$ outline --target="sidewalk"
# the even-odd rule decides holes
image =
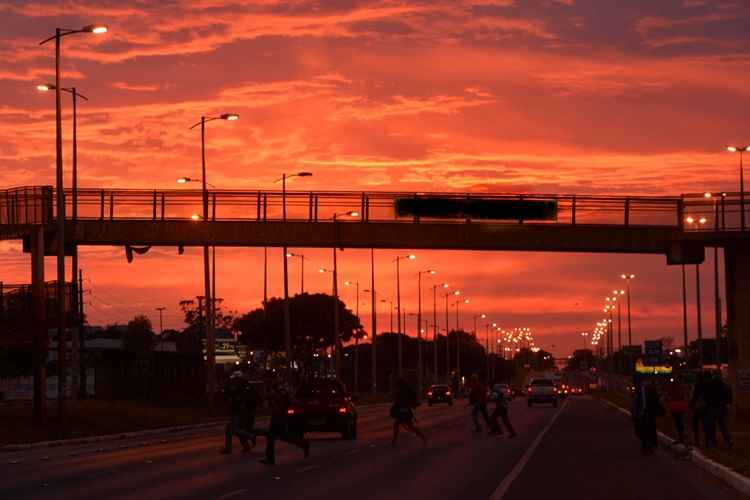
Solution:
[[[669,453],[659,452],[649,455],[643,455],[629,419],[610,404],[599,400],[582,397],[573,397],[520,474],[508,490],[502,500],[520,500],[561,497],[583,499],[631,500],[637,499],[724,500],[738,500],[746,497],[713,475],[703,471],[688,461],[674,459]]]
[[[734,445],[732,449],[727,449],[719,436],[719,447],[707,450],[703,447],[694,447],[693,460],[697,462],[704,460],[704,468],[711,469],[721,474],[720,468],[710,465],[711,461],[725,467],[746,479],[745,483],[750,484],[750,419],[736,415],[730,418],[729,426]],[[667,415],[657,420],[657,429],[672,441],[676,440],[676,434],[671,416]],[[629,399],[619,394],[601,394],[602,399],[608,401],[629,412],[632,405]],[[689,414],[686,420],[686,431],[688,444],[692,446],[692,428]]]

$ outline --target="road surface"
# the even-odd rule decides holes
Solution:
[[[387,405],[360,408],[359,439],[355,442],[339,440],[336,435],[314,434],[310,459],[304,459],[300,451],[284,443],[278,443],[276,468],[258,464],[266,441],[261,437],[252,453],[240,453],[236,443],[234,454],[227,456],[217,453],[224,441],[221,427],[161,436],[0,454],[0,498],[76,499],[80,498],[155,499],[163,498],[226,499],[457,499],[527,500],[540,498],[629,500],[678,498],[682,500],[716,499],[733,500],[743,497],[690,464],[678,461],[664,452],[643,458],[628,420],[617,411],[590,397],[573,398],[557,409],[546,407],[527,408],[523,397],[511,403],[511,417],[520,436],[514,439],[472,432],[468,409],[459,401],[452,407],[420,407],[417,411],[419,424],[428,435],[428,444],[424,448],[416,437],[403,433],[395,449],[390,442],[392,428]]]

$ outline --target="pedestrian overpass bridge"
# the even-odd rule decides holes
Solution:
[[[739,195],[733,193],[707,198],[702,194],[671,197],[452,193],[210,190],[205,198],[207,209],[204,213],[204,193],[199,190],[135,190],[105,189],[66,190],[65,241],[79,245],[234,246],[255,247],[262,246],[476,250],[588,252],[664,254],[671,263],[700,263],[706,246],[733,246],[747,240],[750,232],[741,230]],[[397,199],[483,200],[517,202],[552,202],[556,207],[556,216],[551,220],[503,220],[437,217],[399,216],[395,207]],[[56,246],[54,188],[46,186],[13,188],[0,192],[0,239],[27,238],[32,228],[44,228],[45,254],[54,255]]]
[[[730,373],[741,411],[750,414],[750,229],[745,224],[745,202],[738,193],[725,193],[672,196],[618,196],[468,193],[222,190],[168,190],[86,189],[65,190],[65,230],[66,254],[74,245],[215,246],[257,247],[264,246],[511,251],[538,251],[663,254],[669,264],[697,264],[703,261],[705,247],[723,247],[724,253],[727,313],[730,348]],[[0,239],[24,239],[24,248],[31,253],[33,275],[43,280],[43,255],[56,255],[57,243],[55,192],[51,186],[36,186],[0,190]],[[511,202],[550,202],[557,208],[551,220],[463,218],[403,216],[396,210],[397,200],[425,198],[443,200],[505,200]]]

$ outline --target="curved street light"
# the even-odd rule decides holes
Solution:
[[[80,33],[102,34],[108,31],[107,26],[102,24],[89,24],[80,29],[56,28],[54,35],[41,41],[38,45],[43,45],[53,40],[55,41],[55,81],[54,85],[56,106],[55,116],[56,128],[56,205],[57,267],[57,286],[56,290],[57,302],[58,358],[58,373],[65,373],[66,343],[65,266],[65,243],[64,239],[65,221],[65,204],[63,174],[62,134],[61,103],[61,41],[62,37]],[[66,417],[65,388],[65,377],[60,376],[58,383],[58,417],[64,426]],[[40,421],[46,420],[46,404],[37,404],[34,411],[36,419]],[[38,387],[38,394],[46,394],[46,382],[42,382],[43,386]]]

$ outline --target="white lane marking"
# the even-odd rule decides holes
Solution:
[[[249,490],[245,489],[239,489],[241,490],[236,490],[225,494],[216,498],[215,500],[223,500],[237,496],[247,492]]]
[[[558,411],[554,415],[525,452],[508,475],[503,480],[492,494],[489,500],[502,500],[513,482],[520,474],[529,461],[545,435],[552,426],[567,404],[566,400]]]

